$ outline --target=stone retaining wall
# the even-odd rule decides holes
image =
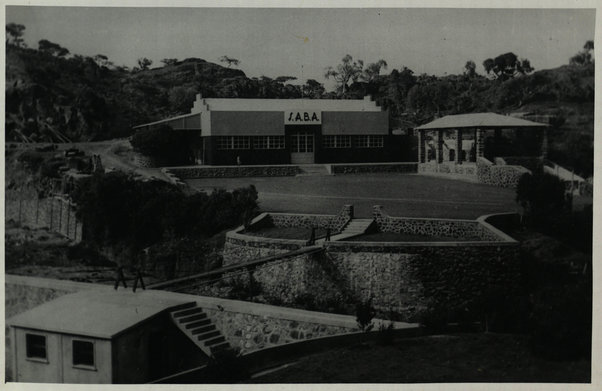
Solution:
[[[314,227],[319,228],[329,228],[334,232],[338,232],[342,230],[353,217],[354,212],[352,205],[344,205],[338,215],[299,214],[283,213],[269,213],[267,219],[276,227],[301,227],[310,228]],[[249,228],[253,229],[253,225]]]
[[[417,163],[369,163],[363,164],[330,164],[330,172],[333,174],[350,174],[373,173],[417,173]]]
[[[327,254],[332,258],[340,271],[346,275],[351,288],[359,298],[366,299],[371,297],[375,308],[384,311],[393,311],[400,314],[405,321],[415,321],[427,310],[457,309],[463,306],[473,306],[489,294],[504,295],[511,294],[518,289],[520,270],[518,244],[500,244],[496,246],[476,244],[461,244],[455,243],[435,245],[429,244],[386,244],[354,242],[331,242],[326,245]]]
[[[477,160],[477,177],[479,182],[500,187],[504,187],[511,188],[516,187],[521,176],[526,173],[532,172],[522,166],[504,165],[495,165],[490,161],[484,158],[480,157]]]
[[[233,231],[226,233],[223,255],[223,266],[228,266],[234,264],[253,260],[264,257],[281,254],[300,249],[306,245],[306,240],[294,240],[276,239],[245,235]]]
[[[6,200],[5,205],[5,221],[12,220],[24,226],[32,228],[46,228],[50,230],[61,234],[77,242],[81,241],[82,237],[82,223],[77,219],[74,205],[66,199],[59,197],[51,197],[53,198],[33,199],[20,199]]]
[[[470,179],[476,179],[476,171],[477,169],[475,164],[457,164],[454,162],[448,162],[439,164],[433,163],[424,163],[418,164],[418,173],[423,174],[449,174],[453,176],[451,177]]]
[[[442,219],[420,218],[394,217],[388,215],[383,211],[381,206],[374,206],[373,211],[373,216],[380,232],[392,232],[416,235],[439,236],[478,241],[502,241],[504,239],[477,221],[471,220]]]
[[[238,177],[259,177],[282,176],[295,176],[301,172],[298,166],[286,165],[273,165],[269,166],[221,166],[187,167],[167,168],[166,171],[182,179],[207,178]]]

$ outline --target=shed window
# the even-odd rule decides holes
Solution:
[[[26,334],[26,354],[28,358],[47,359],[46,336],[42,335],[32,334]]]
[[[328,135],[323,137],[323,148],[351,148],[351,136],[339,135]]]
[[[95,366],[94,347],[93,342],[87,341],[77,340],[73,340],[73,365],[75,366],[79,365],[88,366]]]
[[[242,149],[250,149],[250,140],[249,136],[219,136],[217,139],[217,149],[221,150]]]

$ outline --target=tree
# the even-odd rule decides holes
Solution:
[[[476,65],[473,60],[468,60],[470,61],[467,61],[464,67],[464,74],[471,78],[476,76]]]
[[[39,47],[39,51],[50,54],[57,57],[63,57],[69,54],[69,50],[60,46],[59,44],[54,43],[44,39],[38,42]]]
[[[97,65],[101,67],[108,67],[113,66],[113,62],[109,61],[107,56],[102,54],[98,54],[93,57],[93,58]]]
[[[140,70],[148,70],[150,66],[153,62],[149,59],[145,57],[141,58],[140,57],[137,61]]]
[[[161,60],[162,64],[163,62],[165,66],[175,65],[178,61],[176,58],[165,58]]]
[[[24,42],[22,38],[23,34],[24,34],[25,26],[20,24],[10,23],[6,25],[6,35],[7,33],[6,45],[11,44],[18,47],[24,46]]]
[[[565,195],[565,185],[558,177],[543,173],[533,174],[522,174],[518,182],[516,190],[516,201],[523,209],[526,220],[531,226],[538,228],[548,228],[555,223],[557,218],[563,211],[566,204]]]
[[[585,44],[582,50],[570,59],[570,65],[576,65],[581,66],[591,64],[594,62],[592,53],[594,49],[594,43],[592,40],[588,40]]]
[[[226,56],[226,55],[223,56],[219,58],[220,62],[226,63],[228,64],[228,68],[230,68],[232,65],[237,66],[240,64],[240,60]]]
[[[512,51],[498,56],[494,59],[489,58],[484,61],[483,65],[488,75],[493,73],[494,78],[503,81],[514,77],[520,74],[524,75],[533,71],[534,69],[531,65],[529,60],[525,59],[519,59]]]
[[[281,83],[285,83],[289,81],[296,80],[297,78],[293,76],[279,76],[277,77],[276,77],[275,81]]]
[[[308,97],[314,99],[319,99],[323,95],[325,90],[323,84],[320,83],[313,79],[308,79],[304,85],[302,86],[302,90],[303,96]]]
[[[387,63],[384,59],[380,59],[375,63],[368,64],[364,70],[362,75],[362,79],[369,84],[379,77],[381,69],[387,69]]]
[[[332,77],[338,84],[337,88],[339,91],[340,95],[344,95],[346,91],[349,81],[357,81],[363,70],[363,61],[361,60],[354,61],[351,55],[347,54],[342,60],[342,62],[334,68],[330,66],[326,68],[324,77],[328,79]]]
[[[167,125],[163,125],[157,128],[151,129],[140,130],[133,135],[130,142],[135,151],[159,160],[159,163],[169,165],[189,163],[191,155],[189,143],[184,132],[175,130]]]

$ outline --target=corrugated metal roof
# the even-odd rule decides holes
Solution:
[[[179,300],[163,296],[160,291],[146,291],[142,290],[135,293],[128,289],[121,289],[117,291],[109,290],[89,290],[63,296],[8,319],[7,324],[12,326],[65,334],[70,334],[109,339],[145,320],[169,308],[186,303],[185,299]]]
[[[472,113],[470,114],[449,115],[437,119],[429,123],[416,127],[417,130],[430,129],[446,129],[469,128],[481,128],[485,129],[496,128],[524,128],[547,127],[547,124],[530,121],[509,116],[500,115],[495,113]]]

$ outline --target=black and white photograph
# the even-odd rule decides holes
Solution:
[[[594,131],[596,2],[571,2],[572,9],[490,1],[472,8],[383,5],[254,4],[202,5],[75,3],[5,4],[4,99],[4,261],[5,383],[143,384],[159,390],[174,384],[213,385],[311,385],[398,389],[424,383],[482,386],[560,386],[593,391],[600,385],[597,326],[594,254]]]

